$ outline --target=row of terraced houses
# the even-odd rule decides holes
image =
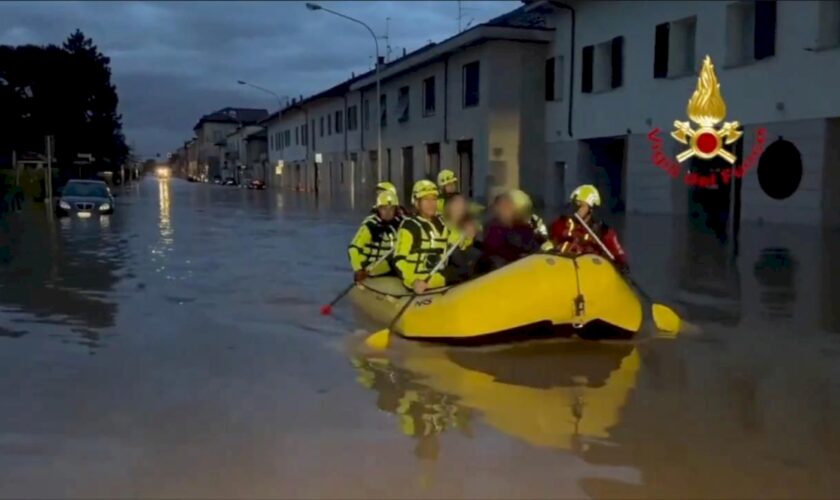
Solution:
[[[196,137],[179,152],[193,175],[260,177],[273,187],[367,200],[378,180],[391,180],[407,196],[413,182],[449,167],[462,180],[462,190],[483,202],[503,188],[521,187],[540,205],[554,207],[563,203],[572,187],[588,181],[600,187],[612,211],[667,214],[720,213],[740,220],[835,225],[840,223],[840,1],[604,2],[525,0],[519,9],[381,65],[381,116],[376,116],[376,75],[373,71],[353,77],[317,94],[294,100],[277,112],[230,108],[202,117],[196,126]],[[727,107],[727,121],[739,121],[745,133],[731,151],[743,160],[755,146],[757,129],[767,129],[766,146],[756,168],[729,185],[693,187],[671,178],[653,164],[649,133],[659,127],[665,153],[674,156],[686,147],[668,136],[676,120],[687,120],[686,104],[695,87],[704,56],[711,56]],[[686,160],[684,168],[700,171],[716,168],[716,161]],[[378,123],[382,128],[382,155],[380,172],[377,137]]]

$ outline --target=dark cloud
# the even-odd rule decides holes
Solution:
[[[193,135],[191,130],[200,115],[225,106],[275,108],[276,100],[269,95],[235,84],[240,78],[271,89],[282,95],[306,95],[326,88],[350,76],[373,67],[373,40],[363,27],[324,12],[309,12],[302,2],[0,2],[0,44],[59,44],[77,27],[86,33],[111,60],[114,81],[118,88],[126,134],[144,156],[171,150]],[[457,3],[440,1],[410,2],[332,2],[321,4],[367,22],[379,34],[384,34],[387,17],[394,57],[432,42],[447,38],[457,31]],[[519,6],[517,1],[463,1],[463,23],[479,23]],[[380,39],[381,51],[385,53],[385,41]]]

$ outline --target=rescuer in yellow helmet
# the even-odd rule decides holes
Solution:
[[[437,185],[441,194],[438,201],[438,213],[443,214],[446,201],[453,196],[459,194],[459,190],[458,179],[453,171],[448,169],[442,169],[437,176]]]
[[[428,289],[437,288],[452,284],[453,278],[447,279],[447,273],[444,265],[443,271],[430,274],[449,247],[460,239],[460,234],[448,227],[437,211],[439,192],[437,186],[429,180],[420,180],[413,185],[412,198],[416,214],[403,220],[398,233],[394,262],[397,271],[406,287],[413,289],[415,293],[422,293]],[[475,235],[465,233],[461,248],[466,248]]]
[[[597,208],[602,204],[600,194],[595,186],[587,184],[580,186],[573,191],[570,197],[571,209],[591,228],[613,255],[615,262],[625,273],[628,269],[628,263],[626,254],[618,239],[616,232],[596,217]],[[573,216],[561,215],[552,225],[550,231],[550,237],[557,251],[574,255],[589,254],[596,254],[609,258],[598,243],[594,241],[586,229],[573,217]]]
[[[393,191],[384,190],[378,193],[374,208],[374,213],[367,216],[362,223],[348,247],[348,253],[356,282],[362,281],[369,276],[380,276],[392,273],[391,259],[382,257],[388,254],[394,246],[400,222],[396,215],[399,203],[397,196]],[[367,268],[381,260],[372,270]]]
[[[396,197],[399,198],[396,186],[392,183],[387,181],[383,181],[378,183],[376,187],[376,193],[377,195],[384,191],[388,191],[393,192]],[[408,214],[408,210],[404,207],[398,204],[396,214],[397,219],[402,219]]]

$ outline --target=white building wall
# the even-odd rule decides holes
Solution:
[[[775,55],[764,60],[736,66],[728,64],[735,44],[731,41],[743,36],[744,23],[727,23],[728,13],[736,2],[573,2],[577,12],[574,79],[573,138],[569,138],[567,125],[570,15],[558,9],[550,21],[557,29],[551,53],[563,57],[562,101],[547,104],[546,139],[555,152],[572,150],[559,147],[556,142],[591,138],[630,135],[627,158],[628,186],[628,210],[662,213],[678,210],[673,193],[669,196],[667,182],[658,181],[650,174],[664,176],[652,163],[650,151],[642,146],[643,135],[655,127],[660,128],[666,145],[673,140],[668,136],[675,119],[687,119],[685,107],[696,85],[697,73],[705,55],[711,55],[728,109],[727,120],[737,120],[748,127],[743,140],[750,142],[756,125],[767,126],[771,142],[777,134],[793,141],[807,160],[802,187],[806,192],[781,201],[772,200],[759,190],[754,173],[744,181],[744,220],[757,219],[759,210],[763,210],[765,221],[812,222],[821,220],[815,207],[804,201],[815,180],[821,177],[823,150],[818,144],[826,135],[811,120],[840,115],[840,92],[836,91],[840,76],[840,51],[837,47],[813,49],[839,40],[840,26],[833,26],[820,37],[821,20],[836,17],[837,2],[783,1],[777,3]],[[696,15],[695,71],[679,77],[660,79],[653,78],[655,30],[657,24],[676,21]],[[611,40],[615,36],[624,36],[624,80],[621,88],[588,94],[581,93],[582,47]],[[554,161],[568,161],[567,180],[586,176],[573,161],[574,157],[566,155],[549,158],[547,168],[552,170]],[[548,199],[560,198],[556,193],[546,193]],[[751,144],[744,143],[744,151],[748,152]]]

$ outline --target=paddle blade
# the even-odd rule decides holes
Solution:
[[[662,304],[654,303],[652,306],[652,316],[655,324],[658,329],[664,332],[675,334],[680,331],[681,323],[681,319],[677,313],[672,309]]]
[[[390,335],[390,331],[386,328],[378,331],[372,334],[366,338],[365,343],[368,347],[375,349],[383,350],[388,347]]]
[[[321,307],[320,312],[322,315],[327,316],[331,314],[332,310],[332,306],[330,304],[326,304]]]

